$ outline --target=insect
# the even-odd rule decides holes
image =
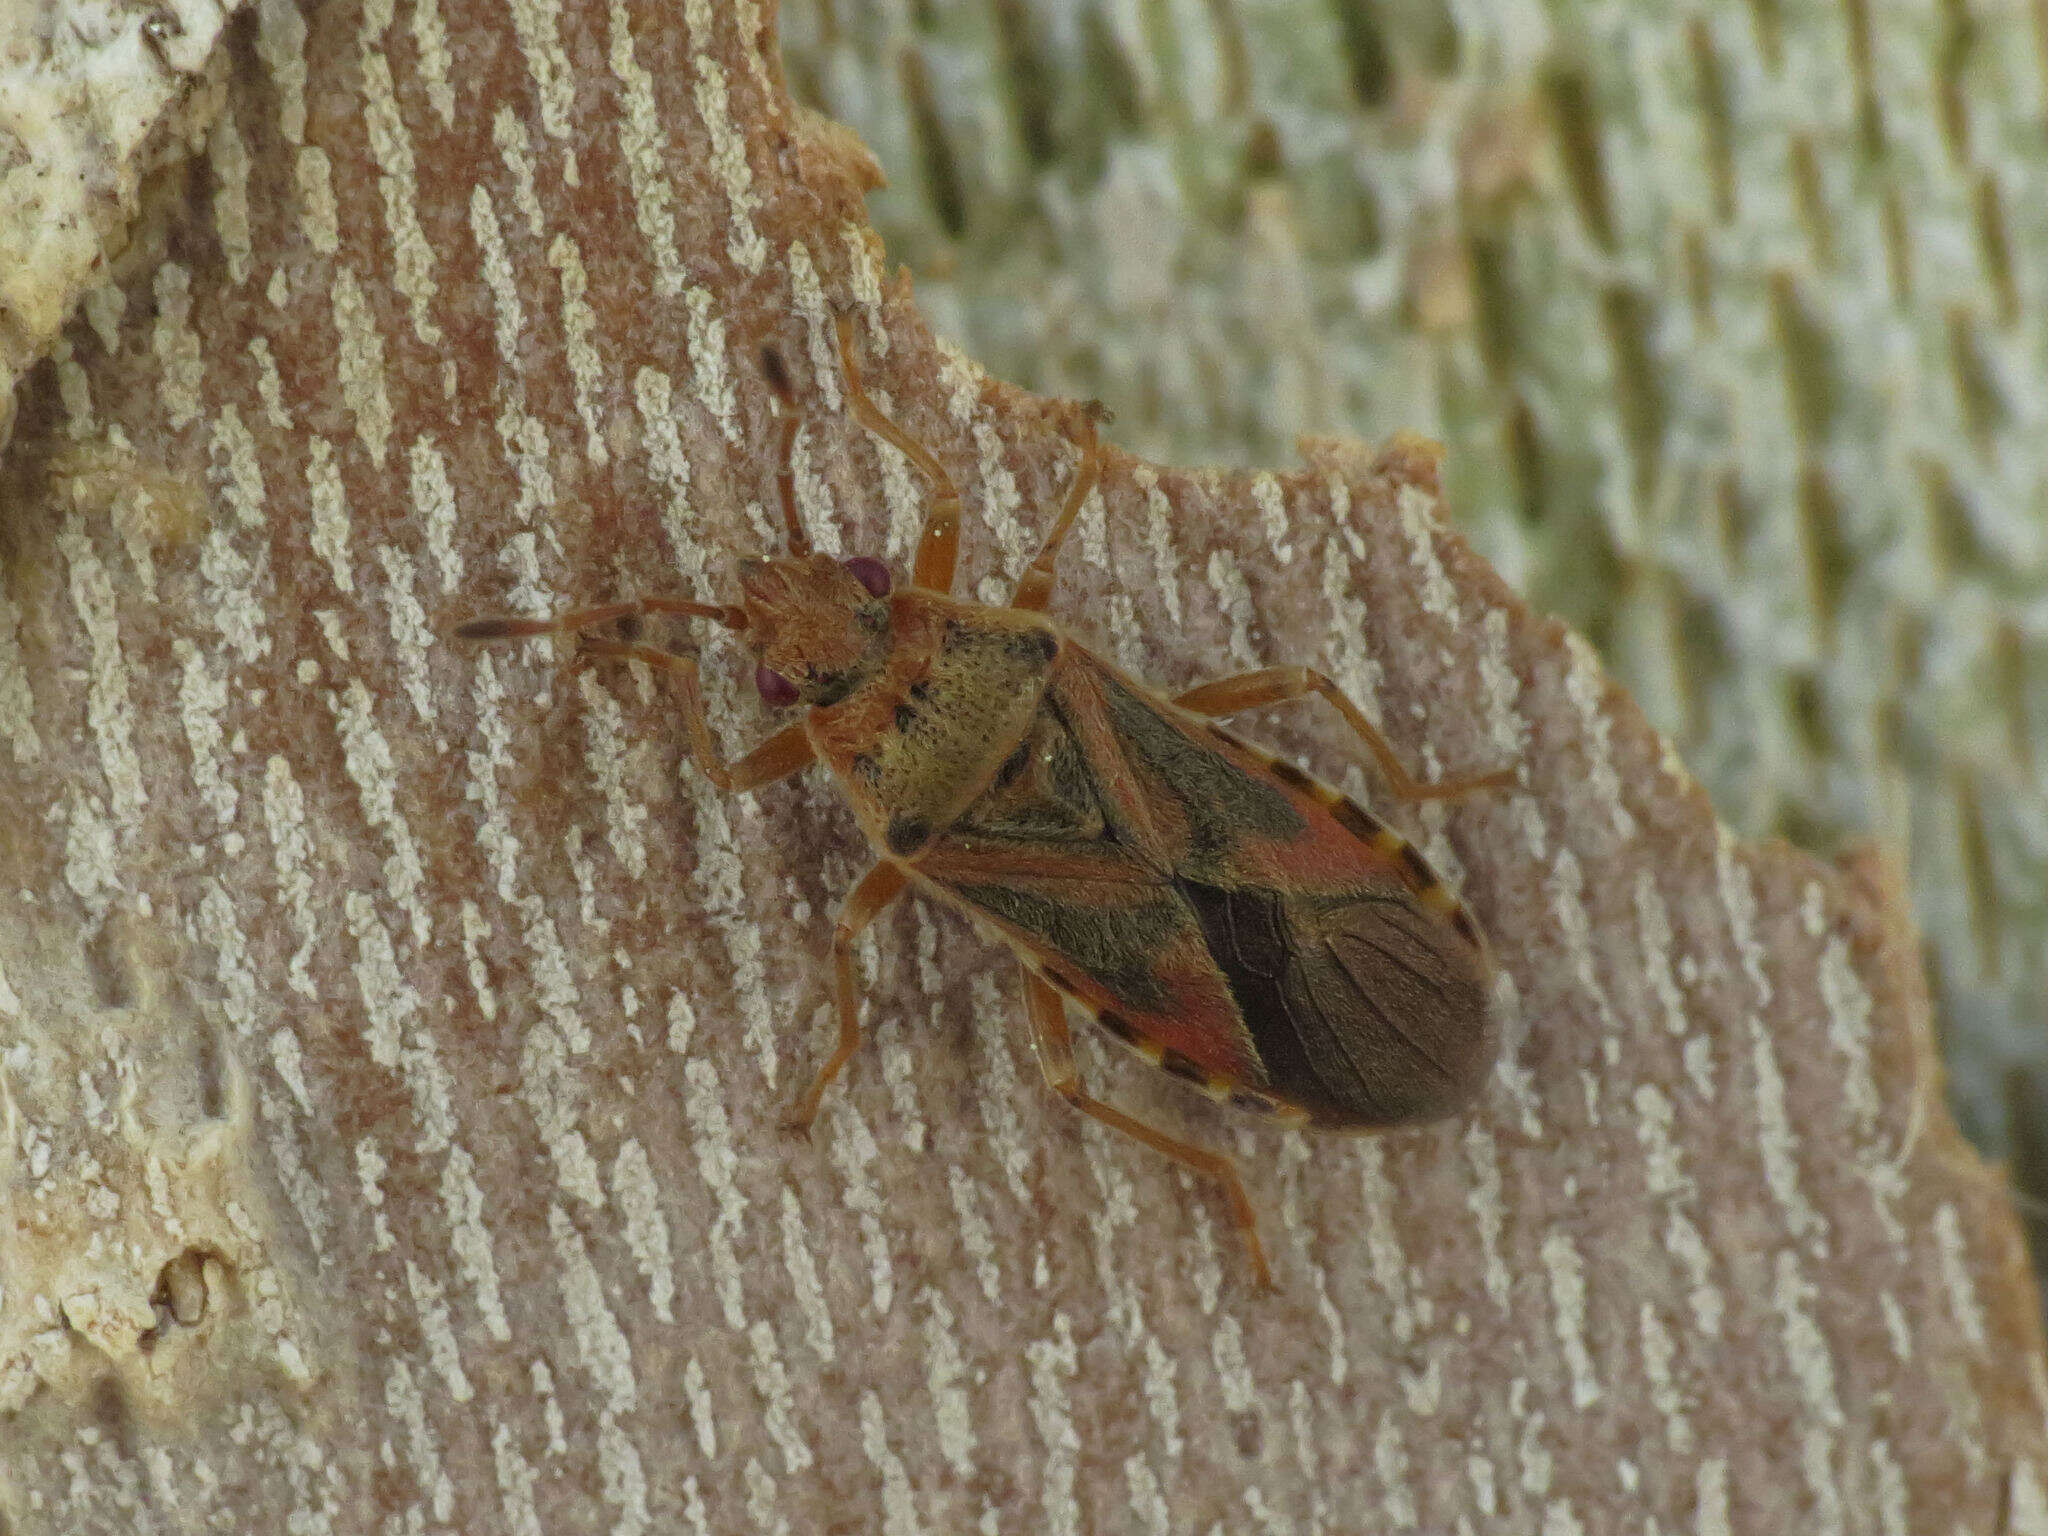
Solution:
[[[1360,1132],[1446,1117],[1473,1099],[1494,1058],[1487,949],[1474,921],[1412,846],[1353,802],[1214,724],[1213,717],[1319,694],[1339,711],[1402,799],[1442,798],[1514,782],[1511,770],[1432,784],[1413,779],[1375,728],[1327,676],[1303,667],[1269,668],[1205,684],[1169,699],[1118,671],[1044,615],[1062,545],[1103,470],[1091,406],[1072,428],[1080,461],[1048,537],[1002,609],[952,597],[962,498],[941,462],[874,405],[863,389],[848,318],[838,320],[838,346],[852,417],[904,454],[930,484],[930,503],[906,587],[876,558],[835,559],[813,551],[797,510],[790,450],[801,419],[778,355],[764,353],[764,370],[782,405],[777,482],[788,553],[739,561],[737,605],[649,597],[540,618],[485,618],[455,631],[473,641],[573,632],[586,656],[638,659],[674,678],[692,759],[721,791],[750,791],[821,761],[833,774],[879,858],[844,899],[832,940],[839,1038],[787,1122],[803,1130],[861,1039],[852,949],[860,933],[907,890],[955,906],[1016,953],[1038,1060],[1050,1087],[1083,1113],[1146,1144],[1221,1187],[1262,1285],[1271,1286],[1252,1203],[1228,1158],[1171,1136],[1087,1094],[1078,1077],[1064,1004],[1070,1001],[1145,1060],[1223,1103],[1291,1125]],[[635,641],[591,636],[590,629],[647,614],[709,621],[731,630],[756,660],[755,684],[767,704],[807,711],[744,756],[726,762],[706,725],[697,660]]]

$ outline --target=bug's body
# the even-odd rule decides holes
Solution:
[[[866,399],[842,323],[841,357],[854,416],[910,456],[937,490],[907,589],[871,558],[840,562],[812,553],[795,511],[789,456],[797,418],[785,417],[779,482],[791,554],[740,562],[738,606],[650,599],[536,620],[483,620],[460,627],[470,639],[575,631],[630,614],[660,612],[713,619],[735,630],[758,659],[757,684],[771,704],[808,704],[804,718],[729,765],[717,753],[704,720],[695,661],[642,645],[586,638],[585,652],[638,658],[677,674],[693,758],[721,788],[747,790],[820,761],[831,770],[880,857],[848,897],[833,935],[840,1042],[791,1116],[802,1127],[860,1040],[851,948],[858,933],[907,888],[955,905],[1018,954],[1040,1063],[1051,1085],[1079,1109],[1222,1183],[1265,1281],[1252,1206],[1226,1158],[1170,1137],[1091,1097],[1079,1086],[1061,1001],[1072,1000],[1148,1061],[1234,1106],[1321,1129],[1378,1129],[1452,1114],[1475,1096],[1493,1059],[1486,950],[1476,925],[1410,845],[1350,801],[1215,726],[1208,717],[1321,692],[1344,715],[1404,797],[1443,797],[1509,782],[1507,773],[1427,786],[1411,780],[1366,718],[1320,673],[1284,668],[1221,680],[1167,700],[1112,668],[1043,616],[1058,549],[1100,473],[1091,419],[1085,419],[1082,464],[1052,532],[1005,609],[951,598],[959,499],[941,465]],[[769,374],[787,406],[791,394],[772,353]]]
[[[1450,1114],[1472,1096],[1491,1059],[1483,948],[1475,927],[1406,843],[1350,801],[1141,687],[1040,618],[982,609],[913,589],[892,596],[892,632],[909,636],[886,671],[839,703],[812,710],[805,727],[879,852],[902,866],[916,888],[965,909],[1037,973],[1147,1059],[1234,1106],[1325,1129],[1383,1127]]]

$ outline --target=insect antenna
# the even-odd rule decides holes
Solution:
[[[795,392],[779,349],[767,344],[761,351],[762,372],[778,400],[782,416],[777,455],[776,481],[790,554],[799,558],[812,552],[811,541],[800,520],[796,502],[792,456],[795,438],[802,425],[802,416]]]
[[[678,617],[710,620],[738,632],[748,627],[744,609],[736,606],[704,604],[682,599],[650,597],[630,601],[569,611],[549,618],[489,617],[466,621],[453,630],[455,637],[467,640],[489,640],[532,637],[585,630],[608,622],[654,613]]]

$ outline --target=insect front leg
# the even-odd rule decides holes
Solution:
[[[837,343],[851,413],[868,430],[883,438],[905,454],[932,485],[933,497],[914,560],[912,581],[919,587],[943,593],[951,590],[958,552],[960,497],[956,486],[934,455],[877,407],[865,392],[852,348],[852,317],[842,314],[836,318]]]
[[[715,787],[727,793],[747,791],[792,775],[814,760],[815,751],[801,723],[787,726],[738,759],[728,762],[719,754],[704,714],[698,668],[694,659],[641,644],[587,638],[581,639],[581,654],[641,661],[676,678],[692,759]]]
[[[852,945],[860,933],[903,892],[908,880],[900,866],[885,861],[872,867],[845,899],[835,927],[833,943],[839,1034],[835,1049],[783,1124],[797,1134],[807,1132],[817,1112],[821,1097],[860,1044],[857,995],[853,966]]]
[[[1234,1220],[1245,1238],[1259,1286],[1267,1291],[1274,1287],[1257,1228],[1256,1213],[1233,1164],[1222,1155],[1171,1137],[1087,1094],[1080,1084],[1060,992],[1030,970],[1020,967],[1025,987],[1025,999],[1040,1065],[1050,1087],[1082,1113],[1134,1138],[1221,1186],[1230,1204]]]
[[[1398,798],[1414,801],[1455,798],[1477,790],[1512,787],[1517,781],[1515,769],[1504,769],[1485,774],[1430,782],[1412,776],[1385,738],[1348,697],[1325,675],[1310,668],[1288,667],[1249,672],[1201,685],[1174,698],[1177,706],[1205,716],[1224,716],[1260,706],[1292,701],[1315,692],[1330,702],[1367,747]]]
[[[1083,430],[1076,439],[1082,455],[1059,516],[1039,552],[1019,580],[1009,605],[1013,608],[1033,612],[1042,611],[1049,600],[1056,580],[1056,558],[1086,499],[1101,478],[1101,456],[1094,429],[1100,406],[1092,404],[1083,411]]]

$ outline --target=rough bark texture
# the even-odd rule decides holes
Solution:
[[[146,11],[105,9],[59,0],[14,0],[0,11],[0,448],[8,439],[17,381],[58,342],[60,331],[84,296],[104,287],[142,224],[146,236],[154,227],[148,192],[203,144],[223,104],[220,41],[230,19],[248,0],[169,0]],[[137,268],[151,263],[152,242],[144,238]]]
[[[1943,1112],[1915,946],[1884,869],[1739,843],[1581,640],[1530,616],[1444,523],[1433,455],[1321,442],[1294,474],[1165,471],[1119,455],[1083,521],[1055,610],[1133,669],[1168,685],[1283,659],[1324,665],[1435,772],[1520,761],[1529,792],[1401,817],[1492,933],[1514,1048],[1478,1113],[1444,1127],[1356,1143],[1249,1130],[1098,1049],[1082,1061],[1106,1097],[1237,1151],[1264,1212],[1282,1294],[1259,1298],[1211,1196],[1049,1099],[1019,1038],[1013,967],[951,916],[907,906],[862,951],[874,1037],[804,1145],[775,1124],[829,1039],[825,954],[833,906],[867,858],[823,783],[724,802],[688,767],[661,687],[628,671],[561,673],[548,646],[479,654],[442,643],[449,620],[659,590],[714,596],[726,557],[772,538],[771,405],[755,357],[772,340],[792,360],[806,411],[799,494],[822,545],[906,555],[921,513],[917,481],[843,416],[829,315],[851,305],[879,388],[968,491],[967,585],[992,593],[1027,560],[1072,460],[1057,413],[933,341],[864,224],[864,152],[783,101],[765,5],[266,7],[231,44],[229,110],[157,268],[109,296],[24,392],[5,475],[0,964],[8,1221],[0,1226],[0,1511],[13,1530],[955,1530],[2047,1531],[2048,1398],[2033,1291],[2010,1210]],[[1256,730],[1368,795],[1339,731],[1307,709]],[[735,745],[768,728],[740,667],[707,646],[714,724]]]

